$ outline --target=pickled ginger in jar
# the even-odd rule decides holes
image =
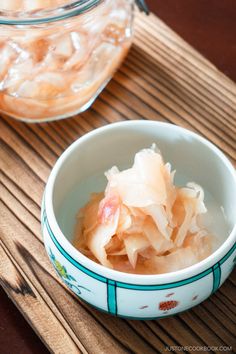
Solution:
[[[0,0],[0,112],[20,120],[31,122],[53,120],[68,117],[86,110],[92,103],[110,79],[121,63],[126,55],[132,42],[132,29],[134,0],[87,0],[83,1],[61,0]]]

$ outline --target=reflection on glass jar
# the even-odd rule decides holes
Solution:
[[[62,0],[7,0],[0,3],[1,16],[0,21],[0,111],[15,118],[31,122],[63,118],[83,111],[88,108],[107,83],[121,63],[128,51],[132,41],[133,0],[88,0],[75,2]]]

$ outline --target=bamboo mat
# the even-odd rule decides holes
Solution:
[[[236,280],[235,273],[226,282],[211,298],[195,308],[178,316],[157,321],[147,321],[143,322],[118,319],[99,312],[74,298],[59,280],[52,268],[45,253],[40,230],[40,207],[43,190],[49,174],[56,160],[66,147],[80,136],[93,129],[112,122],[130,119],[148,119],[171,122],[202,134],[222,149],[235,165],[236,161],[236,85],[181,39],[154,15],[146,16],[138,14],[136,19],[134,44],[126,61],[102,94],[89,111],[71,119],[50,123],[28,125],[2,116],[0,123],[1,146],[0,155],[1,173],[0,260],[0,283],[28,321],[50,350],[55,353],[124,353],[131,352],[145,354],[166,351],[166,346],[191,346],[186,350],[191,353],[196,351],[192,346],[211,346],[211,352],[220,352],[219,346],[235,346],[236,320],[235,294],[234,289]]]

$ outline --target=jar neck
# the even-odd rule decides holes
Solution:
[[[0,9],[0,24],[9,25],[34,25],[47,23],[59,21],[83,14],[88,11],[96,7],[106,0],[81,0],[79,1],[73,1],[63,6],[51,9],[47,9],[36,11],[35,10],[33,14],[24,12],[23,14],[19,12],[17,13],[5,12]]]

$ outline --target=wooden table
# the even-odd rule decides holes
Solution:
[[[0,132],[4,142],[1,150],[3,157],[0,161],[4,163],[3,186],[1,194],[4,201],[1,211],[6,219],[1,218],[1,226],[14,234],[22,228],[30,236],[33,232],[40,237],[38,217],[40,198],[47,176],[58,155],[76,138],[95,127],[117,120],[141,117],[169,121],[197,131],[217,144],[231,159],[235,164],[235,124],[236,92],[235,85],[221,74],[189,47],[175,36],[161,23],[151,16],[149,23],[138,20],[135,44],[126,62],[92,109],[79,117],[67,121],[35,126],[29,126],[4,118],[0,123]],[[141,353],[163,351],[166,345],[206,345],[215,346],[235,344],[235,272],[221,289],[202,305],[176,318],[144,323],[118,320],[103,315],[89,308],[84,309],[88,321],[93,318],[95,329],[101,332],[108,343],[118,352],[132,351]],[[234,39],[233,35],[236,31],[232,24],[236,14],[236,6],[234,1],[224,1],[224,7],[221,1],[204,1],[178,0],[150,1],[150,5],[176,30],[193,44],[230,76],[236,80],[236,68],[232,65],[236,58]],[[48,353],[46,349],[1,289],[0,291],[0,354]],[[4,288],[19,307],[20,297],[27,298],[27,287],[23,287],[25,294],[21,294],[15,283],[12,289]],[[160,53],[155,53],[155,48],[148,44],[147,33],[151,32]],[[29,190],[37,184],[37,192],[30,202],[26,182]],[[31,312],[25,308],[25,315],[32,324]],[[6,273],[6,267],[1,271],[3,252],[0,256],[0,273]],[[187,58],[183,57],[183,67],[179,66],[180,58],[186,52]],[[176,97],[174,88],[178,88],[181,95]],[[220,27],[216,37],[214,23]],[[173,63],[178,66],[178,71],[172,71]],[[99,351],[109,353],[109,346],[105,349]],[[172,61],[172,66],[168,68],[168,60]],[[22,174],[21,178],[17,177],[16,171]],[[45,329],[50,331],[50,325],[45,325]],[[92,352],[97,353],[95,346]],[[4,258],[4,266],[8,262]],[[226,14],[228,19],[223,21]],[[16,228],[11,227],[15,222]]]

